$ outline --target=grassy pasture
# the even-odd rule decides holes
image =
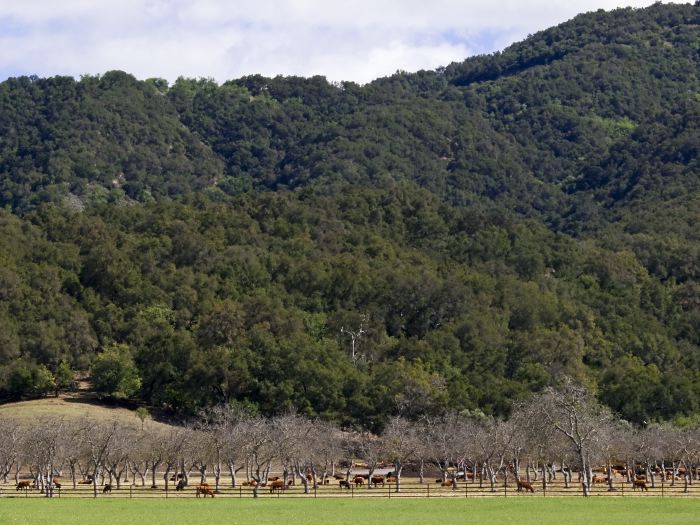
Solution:
[[[612,523],[696,524],[700,515],[700,501],[693,499],[670,499],[650,498],[625,500],[608,498],[495,499],[476,498],[440,500],[414,499],[400,500],[342,499],[308,500],[271,499],[261,500],[144,500],[8,499],[0,500],[0,523],[11,525],[45,523],[59,524],[134,523],[146,521],[150,524],[196,523],[259,524],[297,523],[312,524],[345,524],[432,523],[451,523],[548,524],[567,525],[599,523],[603,524]]]
[[[9,403],[0,405],[0,418],[13,419],[20,421],[34,421],[46,416],[63,416],[67,420],[75,420],[87,417],[94,421],[110,421],[114,419],[120,420],[130,425],[140,426],[140,422],[137,418],[135,412],[122,407],[113,407],[79,396],[62,395],[58,397],[50,397],[39,399]],[[167,427],[167,425],[150,420],[145,424],[150,425]]]

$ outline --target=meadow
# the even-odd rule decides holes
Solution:
[[[79,500],[5,499],[0,502],[0,523],[10,525],[45,523],[59,524],[104,523],[135,523],[147,519],[149,524],[196,523],[258,524],[275,523],[333,524],[360,523],[364,525],[398,523],[405,521],[422,524],[471,522],[509,524],[561,524],[563,519],[568,525],[598,523],[672,523],[676,525],[699,523],[700,501],[693,499],[670,499],[650,498],[625,500],[608,498],[490,499],[430,500],[422,499],[399,500],[339,499],[311,500],[270,499],[262,500],[120,500]]]

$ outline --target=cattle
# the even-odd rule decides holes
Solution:
[[[288,478],[287,485],[288,487],[296,485],[293,477],[289,479]]]
[[[270,489],[270,493],[272,493],[275,491],[279,492],[280,491],[285,490],[285,485],[283,480],[274,480],[276,481],[272,481],[269,485]]]
[[[592,480],[594,484],[605,483],[608,481],[606,476],[596,475],[594,475]]]
[[[633,490],[635,490],[639,488],[643,491],[648,491],[648,488],[646,484],[645,480],[634,480],[633,483]]]
[[[330,481],[330,479],[328,478],[324,478],[323,483],[325,485],[329,485]]]
[[[184,479],[180,479],[177,483],[176,487],[175,488],[176,491],[183,491],[186,485],[186,483]]]
[[[355,476],[353,480],[354,483],[356,487],[361,486],[364,484],[364,478],[361,476]]]
[[[30,481],[21,481],[17,483],[16,487],[16,491],[18,491],[22,489],[27,489],[31,487],[32,486],[32,482]]]
[[[61,484],[59,482],[55,481],[53,481],[53,484],[54,488],[61,489]]]
[[[332,476],[337,480],[345,480],[345,476],[338,474],[336,474]]]
[[[110,484],[105,484],[103,487],[102,493],[104,494],[106,493],[110,493],[111,495],[112,489],[112,485]]]
[[[306,477],[307,481],[312,481],[313,479],[313,475],[309,473],[310,474],[306,474]]]
[[[270,477],[268,478],[268,482],[271,482],[280,480],[280,477],[278,476],[274,476],[276,477]]]
[[[385,480],[384,476],[372,476],[370,483],[375,486],[375,489],[379,483],[383,488],[385,484]]]
[[[394,476],[387,476],[386,481],[386,483],[397,483],[397,478]]]
[[[208,484],[204,483],[196,487],[196,497],[202,497],[206,498],[208,495],[214,498],[214,493],[212,489],[210,488]]]
[[[534,489],[531,484],[531,483],[526,481],[516,480],[517,486],[517,491],[520,492],[524,490],[527,491],[531,491],[529,492],[534,493]]]
[[[253,487],[257,486],[257,482],[253,479],[252,479],[242,482],[242,486],[249,486]]]
[[[635,476],[635,480],[640,481],[646,481],[646,475],[642,474],[638,474],[636,475]]]
[[[85,479],[78,482],[78,484],[87,485],[92,484],[93,482],[93,481],[89,479]]]
[[[339,480],[339,485],[342,490],[342,488],[351,489],[350,482],[349,482],[345,480]]]
[[[453,480],[449,480],[451,481],[446,481],[444,482],[440,481],[441,486],[444,487],[449,487],[456,486],[456,482]]]

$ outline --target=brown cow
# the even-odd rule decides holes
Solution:
[[[441,482],[441,486],[444,487],[449,487],[456,486],[456,482],[454,480],[450,480],[450,481]]]
[[[111,495],[112,489],[112,485],[110,484],[105,484],[102,491],[103,494],[108,493],[110,493]]]
[[[635,490],[639,488],[643,491],[648,491],[648,488],[646,484],[645,480],[634,480],[633,483],[633,490]]]
[[[272,493],[275,491],[281,491],[286,489],[285,485],[283,480],[273,480],[269,485],[270,489],[270,493]]]
[[[268,482],[271,482],[280,480],[280,477],[278,476],[274,476],[276,477],[270,477],[268,478]]]
[[[384,476],[372,476],[370,483],[375,486],[375,489],[379,483],[383,488],[385,484],[385,480]]]
[[[257,482],[253,479],[252,479],[242,482],[242,486],[249,486],[253,487],[257,486]]]
[[[354,477],[353,481],[356,487],[361,486],[364,484],[364,477],[358,475]]]
[[[16,487],[16,491],[18,491],[22,489],[27,489],[31,487],[32,485],[32,481],[21,481],[17,483]]]
[[[526,481],[516,480],[517,486],[517,491],[520,492],[524,489],[525,491],[529,491],[533,493],[534,493],[534,489],[531,484],[531,483]]]
[[[388,476],[386,479],[386,483],[397,483],[397,478],[394,476]]]
[[[599,484],[605,483],[608,481],[606,476],[598,475],[594,475],[593,478],[593,483],[595,484]]]
[[[212,489],[206,484],[202,484],[196,488],[196,497],[200,497],[201,496],[205,498],[209,495],[213,498],[214,498],[214,493]]]

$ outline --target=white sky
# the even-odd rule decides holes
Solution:
[[[95,74],[114,69],[125,70],[139,78],[162,77],[172,81],[179,76],[215,78],[219,82],[249,74],[311,76],[319,73],[333,80],[351,80],[362,83],[403,70],[433,69],[475,54],[498,50],[535,32],[567,20],[581,12],[627,6],[646,7],[652,0],[331,0],[0,0],[0,81],[12,75],[35,74],[41,76]]]

